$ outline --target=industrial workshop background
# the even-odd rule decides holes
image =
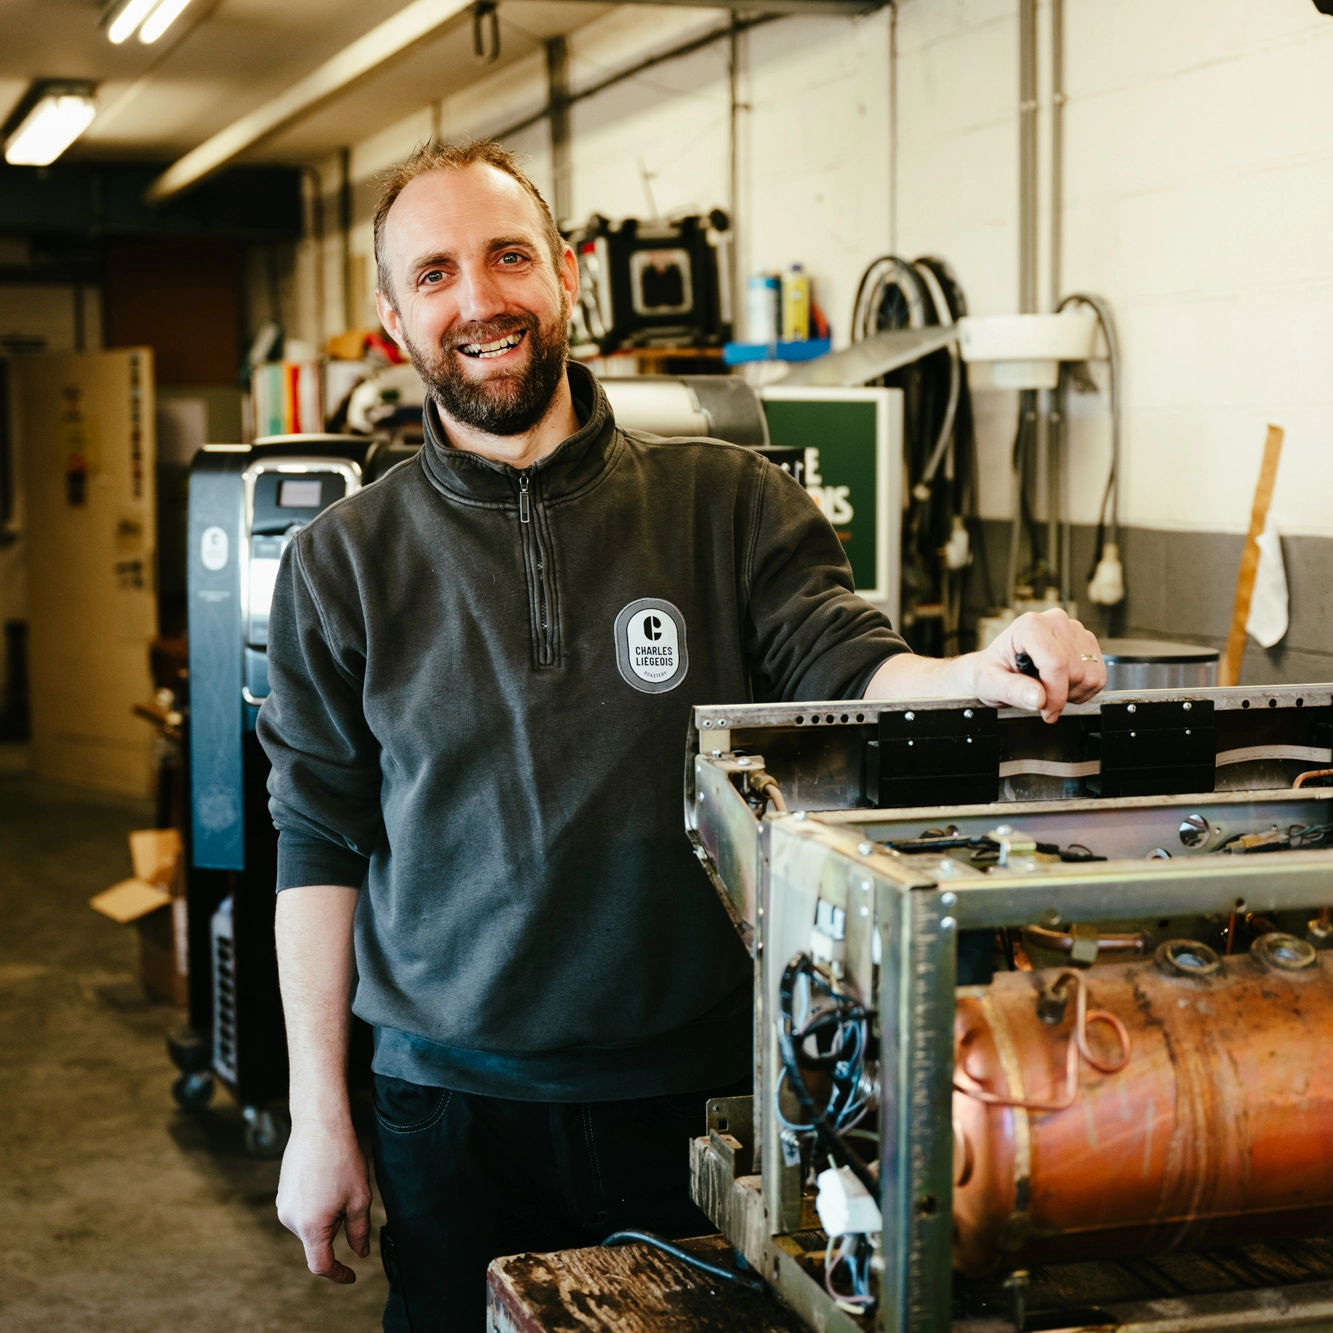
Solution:
[[[1332,932],[1322,809],[1333,771],[1333,0],[0,0],[0,1330],[373,1328],[386,1294],[378,1231],[358,1287],[339,1291],[307,1274],[272,1205],[291,1124],[275,943],[276,838],[257,723],[268,692],[269,610],[287,544],[331,505],[416,455],[426,387],[379,322],[373,216],[386,174],[421,147],[497,139],[533,178],[579,260],[570,354],[600,380],[619,425],[758,448],[797,479],[833,525],[859,593],[924,657],[950,657],[997,643],[1024,612],[1064,608],[1099,637],[1110,691],[1046,728],[972,701],[863,705],[691,698],[689,727],[671,735],[672,818],[750,950],[760,1000],[756,1096],[712,1103],[693,1147],[696,1197],[720,1232],[685,1260],[791,1308],[641,1327],[904,1333],[976,1316],[974,1330],[1105,1327],[1129,1286],[1075,1299],[1036,1265],[1070,1256],[1101,1263],[1100,1231],[1083,1251],[998,1236],[1028,1221],[1021,1150],[992,1135],[988,1111],[1063,1113],[1083,1071],[1139,1078],[1160,1034],[1137,1017],[1119,1065],[1092,1057],[1087,1026],[1112,1028],[1082,967],[1115,962],[1166,1005],[1180,978],[1240,979],[1257,1012],[1286,984],[1328,985]],[[1134,1298],[1245,1293],[1178,1328],[1333,1327],[1333,1286],[1286,1310],[1283,1283],[1333,1284],[1333,1248],[1156,1271]],[[996,979],[1037,1062],[1074,996],[1062,1107],[951,1084],[950,1025]],[[837,1161],[874,1225],[814,1217],[815,1148],[900,1129],[901,1162]],[[1280,1060],[1254,1018],[1254,1106],[1301,1101],[1325,1049],[1293,1019]],[[950,1308],[952,1199],[984,1277],[1007,1254],[1003,1292]],[[999,1222],[970,1172],[975,1153],[1001,1157],[1021,1197]],[[369,1143],[369,1027],[351,1035],[356,1128]],[[1267,1131],[1283,1166],[1274,1208],[1303,1188],[1300,1133]],[[804,1056],[830,1062],[834,1115],[792,1092]],[[1249,1175],[1188,1159],[1182,1177],[1237,1191]],[[830,1017],[819,1056],[793,1035],[794,1009]],[[1022,972],[1070,963],[1033,1009]],[[868,1051],[903,1038],[881,1085]],[[948,1147],[947,1105],[971,1097]]]

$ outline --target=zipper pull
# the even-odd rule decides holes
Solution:
[[[525,524],[530,523],[530,497],[529,493],[530,479],[526,472],[519,475],[519,505],[520,521]]]

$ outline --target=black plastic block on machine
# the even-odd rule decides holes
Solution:
[[[866,742],[866,798],[880,809],[947,804],[977,804],[994,802],[998,798],[1000,757],[997,709],[977,706],[955,709],[931,709],[880,713],[877,739]]]
[[[1101,731],[1089,734],[1089,758],[1100,758],[1101,772],[1089,781],[1095,793],[1104,797],[1143,796],[1212,792],[1215,788],[1217,743],[1212,700],[1196,700],[1102,704],[1100,715]]]

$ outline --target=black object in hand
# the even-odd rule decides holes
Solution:
[[[1035,679],[1040,679],[1040,672],[1033,660],[1025,651],[1016,653],[1015,661],[1018,672]]]

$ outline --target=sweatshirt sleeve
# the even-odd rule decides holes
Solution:
[[[882,613],[855,594],[851,570],[835,531],[808,493],[786,472],[765,462],[760,469],[748,571],[747,652],[755,670],[757,694],[766,699],[785,701],[860,698],[881,662],[909,648]]]
[[[301,541],[290,543],[280,567],[270,612],[268,659],[270,692],[261,709],[255,731],[273,766],[268,781],[270,814],[279,832],[277,889],[311,885],[362,885],[371,853],[381,833],[379,746],[365,719],[362,702],[363,654],[335,642],[301,559]]]

